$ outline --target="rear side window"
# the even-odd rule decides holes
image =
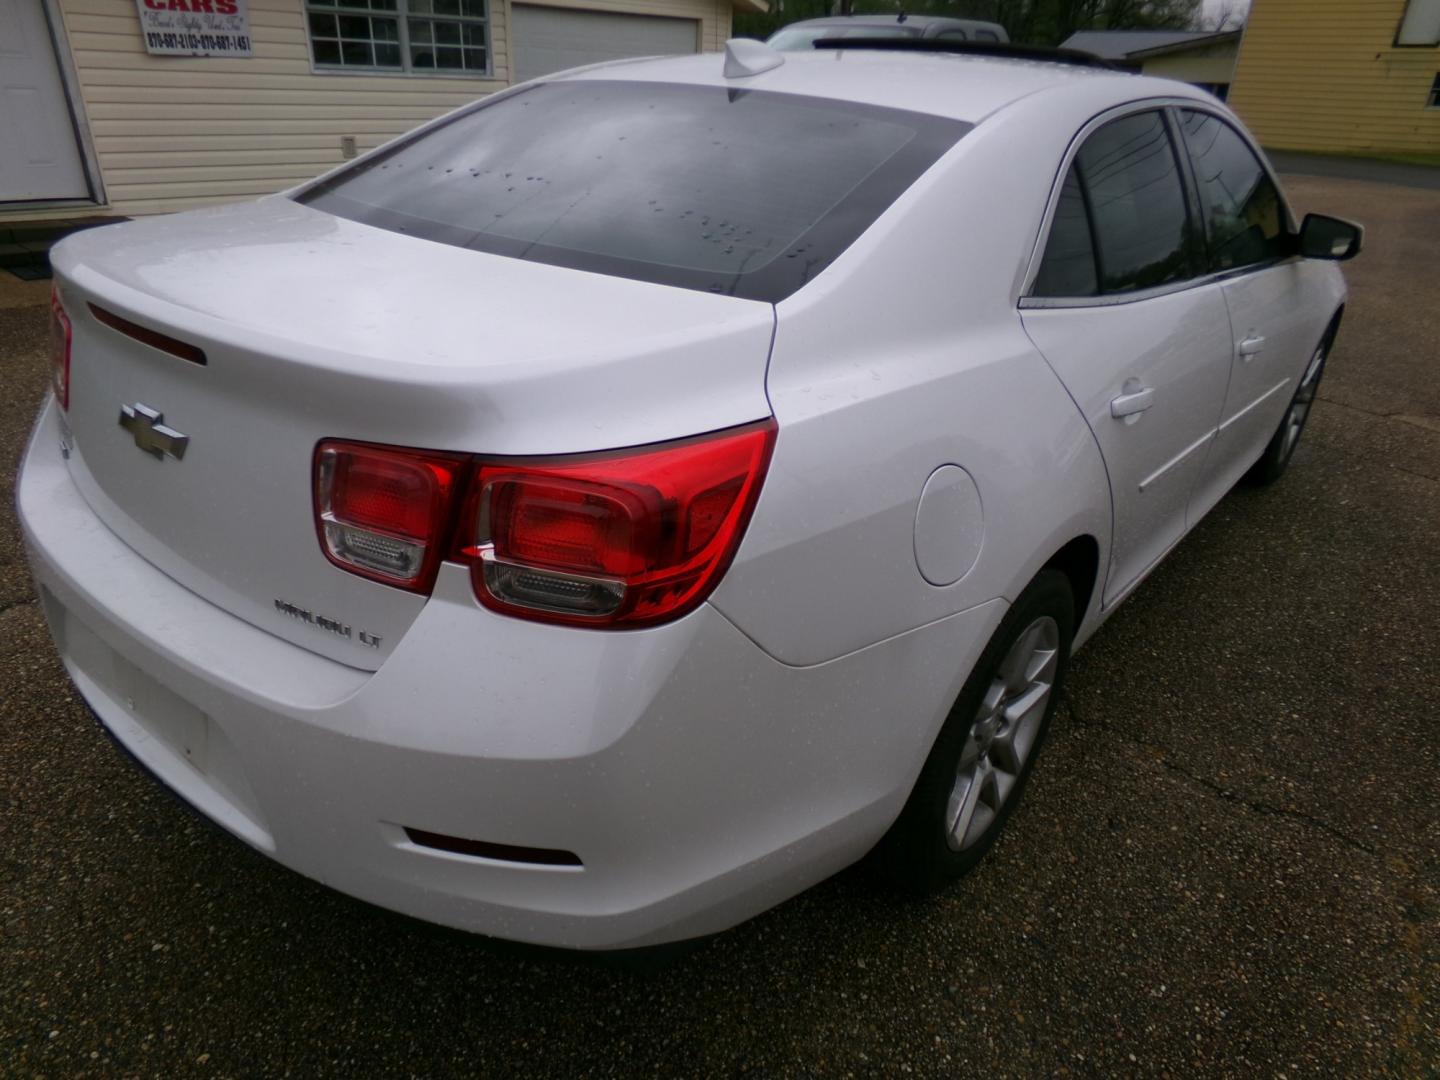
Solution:
[[[1155,287],[1188,278],[1194,273],[1194,242],[1178,160],[1164,120],[1159,112],[1145,112],[1111,121],[1089,136],[1076,156],[1062,192],[1034,291],[1041,296],[1087,296],[1096,293],[1115,294]],[[1094,258],[1088,271],[1084,259],[1088,250]],[[1088,210],[1089,229],[1082,228]]]
[[[1191,110],[1181,110],[1181,121],[1193,166],[1205,221],[1212,270],[1226,270],[1270,261],[1287,254],[1285,217],[1279,192],[1253,151],[1231,126],[1214,115]]]
[[[1072,164],[1064,183],[1051,227],[1050,235],[1034,289],[1036,295],[1051,297],[1083,297],[1096,295],[1098,282],[1092,234],[1076,165]]]
[[[299,194],[298,201],[342,217],[443,243],[544,263],[773,302],[791,294],[828,265],[971,126],[929,115],[788,94],[699,86],[575,80],[542,83],[485,103]]]

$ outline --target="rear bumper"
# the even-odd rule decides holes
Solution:
[[[598,633],[504,619],[475,604],[463,569],[445,566],[433,597],[384,666],[372,673],[347,667],[261,631],[187,590],[140,558],[103,525],[74,487],[58,448],[58,424],[51,404],[37,426],[16,487],[23,533],[52,634],[75,685],[116,739],[167,785],[230,832],[297,871],[366,901],[449,926],[541,944],[598,949],[654,944],[722,930],[809,886],[864,854],[898,813],[948,704],[1003,611],[998,600],[814,668],[791,668],[774,661],[708,605],[674,624],[638,632]],[[583,867],[546,866],[446,853],[409,842],[404,827],[499,844],[575,852]]]

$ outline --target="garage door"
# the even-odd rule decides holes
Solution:
[[[42,0],[0,0],[0,200],[85,198],[89,192]]]
[[[518,4],[512,6],[511,51],[515,82],[521,81],[573,67],[629,57],[698,52],[699,33],[697,20],[575,10]]]

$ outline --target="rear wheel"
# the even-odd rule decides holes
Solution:
[[[1053,715],[1068,661],[1074,626],[1074,602],[1068,578],[1057,570],[1045,570],[1026,588],[999,626],[954,704],[901,816],[877,848],[876,858],[885,875],[905,887],[926,891],[959,876],[975,865],[994,842],[1019,799]]]
[[[1328,334],[1310,360],[1280,425],[1260,458],[1245,476],[1247,482],[1257,485],[1269,484],[1279,479],[1286,470],[1303,431],[1318,391],[1332,337]]]

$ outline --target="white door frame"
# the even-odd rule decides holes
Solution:
[[[56,60],[76,143],[90,196],[86,198],[47,199],[0,202],[0,218],[19,212],[31,212],[37,210],[92,207],[105,205],[103,181],[80,91],[80,82],[68,44],[59,0],[40,0],[52,50]]]

